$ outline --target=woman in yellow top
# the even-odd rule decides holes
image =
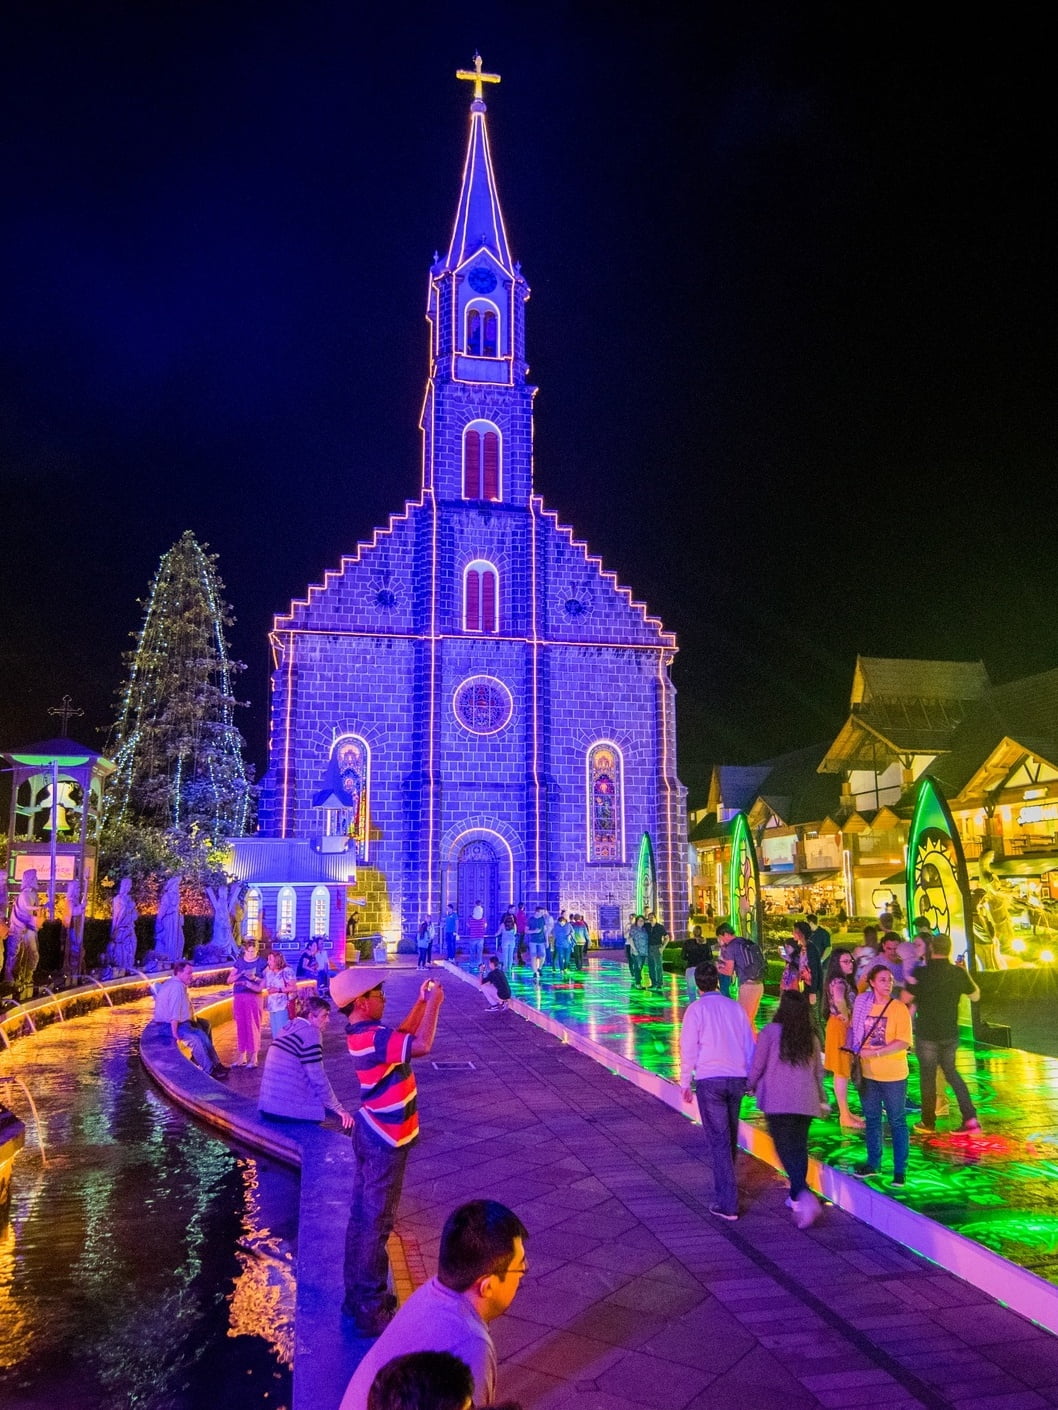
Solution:
[[[892,1139],[894,1170],[891,1183],[896,1186],[904,1186],[910,1141],[906,1118],[906,1091],[909,1072],[907,1055],[912,1041],[911,1015],[907,1007],[893,995],[894,975],[885,965],[876,964],[867,973],[867,990],[856,999],[852,1022],[852,1049],[860,1055],[862,1074],[861,1103],[866,1125],[867,1161],[852,1172],[863,1179],[879,1172],[883,1149],[882,1118],[883,1108],[888,1120]]]

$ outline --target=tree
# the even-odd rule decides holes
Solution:
[[[215,841],[244,834],[250,821],[254,791],[244,760],[244,740],[234,721],[233,675],[246,668],[229,658],[226,630],[234,620],[216,569],[216,561],[188,530],[162,558],[150,588],[135,649],[125,655],[130,674],[120,696],[120,717],[115,726],[113,758],[118,767],[108,787],[105,813],[106,829],[115,840],[128,828],[157,830],[175,841],[198,835]]]

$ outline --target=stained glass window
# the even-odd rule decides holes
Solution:
[[[623,861],[623,761],[619,750],[610,743],[595,744],[589,751],[587,768],[588,808],[588,861],[617,862]]]
[[[454,712],[459,723],[471,733],[485,735],[496,733],[508,723],[513,712],[513,699],[508,689],[501,681],[489,676],[468,677],[456,690],[453,700]]]

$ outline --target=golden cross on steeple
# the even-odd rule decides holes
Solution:
[[[474,96],[475,101],[482,100],[483,96],[483,83],[499,83],[501,80],[499,75],[482,72],[482,57],[476,52],[474,56],[474,70],[457,70],[456,75],[457,79],[469,81],[475,83]]]

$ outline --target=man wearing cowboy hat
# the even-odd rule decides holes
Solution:
[[[343,1313],[351,1318],[361,1336],[377,1337],[393,1315],[397,1301],[387,1290],[389,1267],[386,1244],[394,1225],[408,1153],[418,1135],[417,1090],[410,1060],[430,1054],[444,992],[433,980],[423,981],[418,999],[404,1021],[396,1029],[383,1025],[385,970],[356,966],[336,973],[331,982],[331,998],[348,1019],[347,1044],[361,1083],[361,1104],[352,1127],[356,1166],[345,1249]]]

